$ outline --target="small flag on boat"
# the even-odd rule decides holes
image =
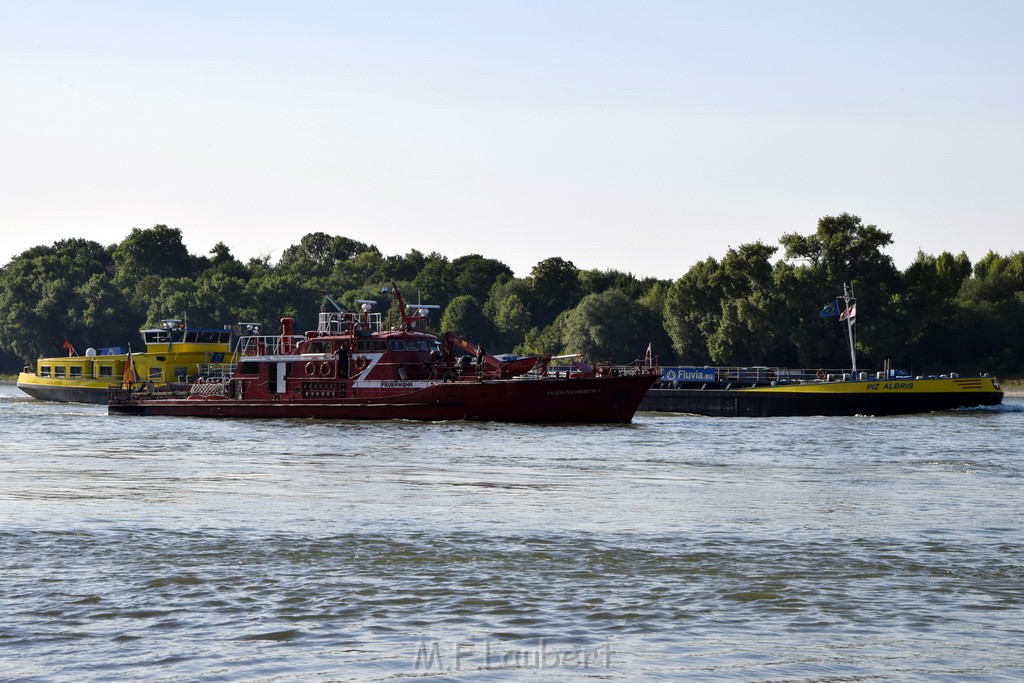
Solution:
[[[840,316],[840,320],[846,320],[848,317],[851,322],[854,322],[856,317],[856,302],[844,310]]]
[[[838,298],[824,307],[820,313],[820,317],[824,319],[839,316],[840,312]]]
[[[137,382],[137,375],[135,369],[130,346],[129,346],[127,355],[125,368],[123,376],[123,384],[130,385]]]
[[[77,353],[70,341],[66,337],[62,345],[64,349],[68,351],[69,357],[77,355]]]

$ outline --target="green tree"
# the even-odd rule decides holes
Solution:
[[[195,274],[194,260],[188,252],[182,240],[182,234],[180,229],[158,224],[149,229],[133,228],[130,234],[115,247],[113,254],[115,273],[115,282],[122,287],[132,288],[138,282],[147,276],[170,277],[187,277]]]
[[[338,290],[357,289],[369,286],[379,291],[382,285],[390,281],[387,262],[376,247],[372,247],[345,260],[336,261],[331,275],[326,280],[332,288]]]
[[[279,330],[278,324],[281,318],[288,317],[294,320],[296,330],[314,329],[317,323],[319,307],[323,299],[322,290],[295,273],[285,272],[265,267],[256,267],[250,280],[246,282],[241,304],[238,309],[238,321],[262,323],[268,334]]]
[[[427,259],[426,263],[413,280],[412,284],[416,291],[421,297],[423,302],[438,305],[443,308],[447,306],[454,295],[454,291],[449,271],[449,262],[447,258],[433,252]]]
[[[106,272],[94,274],[82,285],[76,289],[76,294],[83,306],[77,313],[77,319],[81,325],[83,341],[86,347],[101,347],[116,344],[135,338],[144,321],[141,316],[134,312],[128,304],[124,292],[115,286],[110,276]]]
[[[500,261],[489,259],[477,254],[470,254],[456,259],[451,262],[448,275],[454,281],[454,292],[458,294],[469,294],[480,300],[485,299],[493,284],[501,277],[513,277],[513,272],[509,267]]]
[[[1017,374],[1024,370],[1024,286],[1024,252],[1015,252],[1006,257],[990,252],[975,265],[972,279],[965,280],[957,297],[965,338],[958,345],[964,357],[976,360],[979,367],[973,369],[980,372],[986,368],[1005,374]]]
[[[511,293],[496,303],[495,313],[492,319],[495,327],[500,334],[503,347],[510,349],[521,343],[531,326],[529,310],[518,295]]]
[[[899,346],[901,323],[898,304],[903,282],[890,257],[882,251],[892,243],[892,235],[872,225],[864,225],[859,217],[844,213],[819,219],[816,232],[808,236],[790,233],[779,239],[785,250],[785,257],[795,264],[778,278],[786,303],[794,314],[788,325],[790,342],[797,350],[803,365],[843,366],[849,363],[844,328],[831,320],[822,320],[818,314],[822,306],[843,292],[844,283],[853,283],[858,305],[857,328],[859,332],[858,349],[873,360]]]
[[[551,324],[541,328],[535,327],[530,329],[525,336],[523,343],[514,350],[518,353],[528,355],[560,354],[565,347],[564,336],[567,318],[571,315],[572,311],[568,310],[559,314]]]
[[[478,344],[482,344],[492,350],[496,341],[494,329],[490,321],[484,314],[482,308],[477,300],[469,295],[459,295],[453,299],[444,310],[441,320],[441,332],[451,332],[467,338]]]
[[[325,281],[336,269],[338,264],[349,260],[364,252],[373,251],[379,253],[377,248],[343,236],[335,236],[320,232],[312,232],[301,237],[299,244],[291,246],[284,250],[278,262],[278,268],[285,273],[295,274],[314,281]]]
[[[642,312],[632,299],[619,290],[614,289],[585,296],[577,307],[571,310],[565,318],[562,340],[565,353],[579,353],[585,358],[594,362],[609,361],[620,363],[629,362],[643,355],[647,343],[642,338]]]
[[[718,287],[720,264],[716,259],[710,257],[693,266],[682,276],[669,286],[664,303],[664,326],[671,340],[674,352],[683,363],[705,364],[711,361],[708,340],[716,331],[720,319],[722,295]]]
[[[16,256],[0,270],[0,347],[15,353],[26,363],[31,363],[41,355],[60,355],[65,336],[77,345],[81,340],[98,338],[102,331],[92,329],[89,322],[95,319],[82,295],[91,291],[87,285],[94,276],[109,276],[113,263],[110,250],[93,241],[78,239],[56,241],[52,246],[34,247]],[[93,284],[102,288],[100,280]],[[118,343],[112,339],[107,345]]]
[[[676,355],[688,362],[727,364],[766,364],[779,354],[782,340],[780,326],[780,304],[771,259],[777,248],[756,242],[729,250],[721,262],[711,258],[697,264],[668,288],[665,298],[665,328],[671,338]]]
[[[581,289],[577,270],[572,262],[558,257],[552,257],[541,261],[533,267],[529,277],[533,294],[531,316],[534,324],[545,325],[552,321],[562,312],[577,305],[581,297]]]
[[[972,273],[972,265],[965,252],[958,255],[945,252],[936,257],[919,251],[915,259],[903,273],[904,293],[894,301],[901,317],[902,346],[889,354],[897,367],[943,367],[963,360],[958,357],[968,338],[967,322],[957,300],[959,292]]]

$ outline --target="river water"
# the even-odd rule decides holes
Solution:
[[[1010,681],[1024,676],[1024,401],[1010,398],[999,408],[902,417],[727,419],[640,413],[632,425],[604,426],[238,421],[108,416],[103,406],[49,404],[23,398],[14,386],[0,386],[0,679],[23,681],[364,681],[433,678],[440,680],[951,680]]]

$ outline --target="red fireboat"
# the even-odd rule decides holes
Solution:
[[[650,356],[626,366],[591,366],[573,357],[540,356],[524,358],[492,355],[466,339],[447,333],[442,340],[417,328],[433,306],[416,305],[409,313],[398,289],[393,287],[401,317],[400,325],[386,330],[380,313],[372,312],[376,301],[359,300],[361,311],[347,311],[324,292],[325,298],[336,310],[321,310],[317,329],[298,336],[292,333],[293,319],[283,317],[281,335],[242,337],[234,362],[223,368],[223,373],[198,378],[179,391],[143,385],[111,388],[108,412],[113,415],[147,415],[246,418],[304,418],[352,420],[491,421],[530,423],[630,423],[648,389],[660,376],[660,370]],[[555,369],[553,362],[574,358],[563,368]]]

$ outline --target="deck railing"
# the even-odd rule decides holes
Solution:
[[[770,366],[687,366],[664,368],[659,386],[684,388],[709,384],[760,385],[801,383],[806,382],[835,382],[857,380],[886,380],[886,373],[873,371],[859,371],[855,373],[849,369],[833,368],[790,368]],[[909,376],[901,371],[893,370],[888,372],[891,379]]]
[[[282,354],[294,352],[298,344],[305,337],[298,335],[285,336],[279,335],[264,335],[262,336],[244,336],[239,338],[236,348],[236,356],[249,356]]]

